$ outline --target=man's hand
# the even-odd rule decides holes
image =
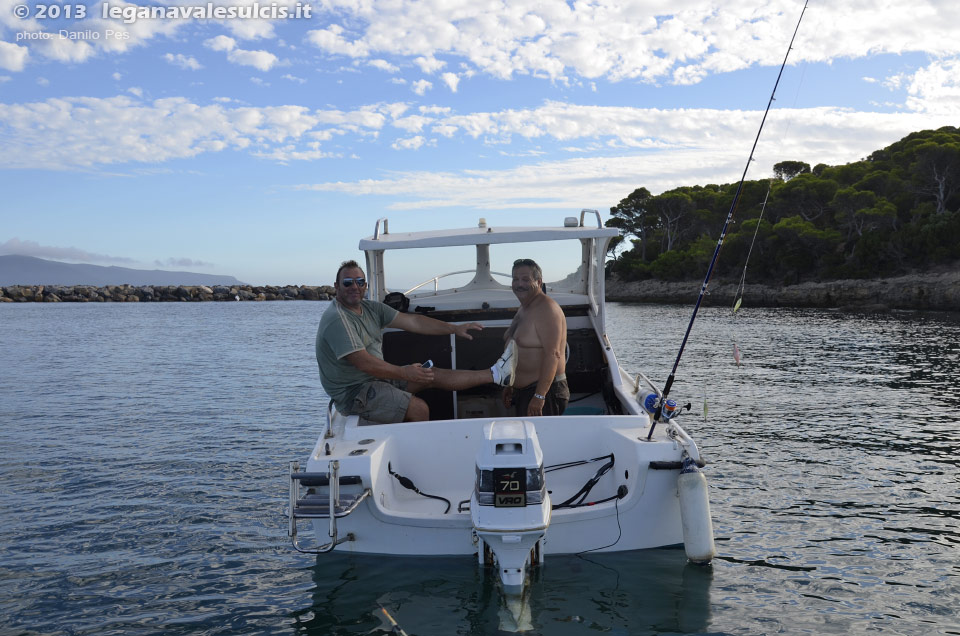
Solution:
[[[401,376],[404,381],[427,385],[431,384],[434,380],[434,372],[432,368],[423,368],[419,362],[401,367]]]
[[[528,404],[527,416],[538,416],[542,415],[544,401],[536,397],[532,397]]]
[[[462,338],[469,340],[473,340],[473,336],[468,332],[474,330],[481,331],[484,327],[480,324],[475,322],[473,323],[462,324],[453,326],[456,336]]]

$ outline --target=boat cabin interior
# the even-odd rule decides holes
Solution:
[[[566,414],[587,415],[621,414],[626,410],[613,386],[621,384],[620,370],[604,336],[604,269],[608,243],[619,231],[604,227],[596,210],[581,210],[580,218],[568,217],[558,226],[494,228],[481,218],[476,228],[390,234],[386,219],[378,220],[373,236],[361,241],[359,248],[365,252],[369,297],[386,302],[399,310],[420,313],[445,322],[478,322],[485,328],[471,340],[438,336],[427,336],[391,329],[384,334],[383,351],[385,361],[399,365],[431,361],[439,368],[477,370],[492,367],[504,349],[504,335],[519,307],[510,285],[510,263],[533,258],[542,267],[544,291],[560,305],[566,318],[568,343],[566,373],[571,395]],[[503,417],[512,415],[502,403],[502,389],[492,384],[463,391],[426,390],[418,394],[430,407],[431,420]],[[429,276],[423,282],[401,293],[387,286],[385,254],[390,253],[391,269],[417,271],[424,267]],[[444,274],[431,271],[436,264],[457,269]],[[588,226],[589,214],[596,217],[596,227]]]
[[[398,365],[421,363],[431,359],[437,367],[473,370],[486,369],[493,365],[503,351],[505,331],[516,309],[503,312],[501,319],[473,334],[473,340],[421,335],[403,331],[389,331],[384,335],[383,350],[385,360]],[[592,415],[613,414],[622,412],[610,386],[609,369],[595,331],[591,327],[570,328],[569,324],[586,315],[586,307],[564,307],[568,318],[566,375],[572,398],[565,414]],[[511,415],[503,404],[501,387],[492,384],[455,392],[433,389],[420,392],[418,396],[429,404],[431,420],[464,419],[486,417],[503,417]],[[467,320],[460,312],[437,312],[429,314],[436,319]]]

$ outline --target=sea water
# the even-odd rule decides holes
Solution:
[[[389,634],[395,622],[411,635],[485,635],[514,629],[495,580],[470,558],[421,559],[299,554],[290,548],[286,534],[287,461],[306,458],[316,441],[326,400],[318,379],[312,344],[324,302],[0,305],[0,634]],[[681,362],[671,396],[689,407],[679,421],[699,443],[706,458],[718,557],[708,569],[687,564],[682,549],[550,557],[535,572],[524,612],[536,634],[960,634],[960,316],[934,313],[848,314],[817,310],[745,308],[735,315],[728,309],[702,309]],[[690,307],[611,304],[607,331],[622,364],[663,384],[673,366],[690,314]],[[733,360],[734,342],[742,353],[741,366]]]

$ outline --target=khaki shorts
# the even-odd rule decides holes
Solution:
[[[402,380],[374,380],[363,384],[352,403],[348,415],[358,415],[362,418],[377,423],[390,423],[403,422],[412,394],[406,391],[407,382]]]

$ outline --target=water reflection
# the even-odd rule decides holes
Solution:
[[[616,635],[672,632],[687,633],[705,631],[710,620],[710,588],[713,576],[712,568],[689,565],[682,550],[667,549],[615,554],[593,554],[580,557],[549,556],[543,566],[535,570],[521,611],[502,597],[493,572],[471,563],[470,557],[417,559],[391,557],[322,555],[312,570],[313,587],[309,605],[293,613],[294,632],[305,635],[388,634],[394,631],[381,606],[407,634],[453,634],[474,636],[520,632],[531,634],[561,634],[599,631]]]

